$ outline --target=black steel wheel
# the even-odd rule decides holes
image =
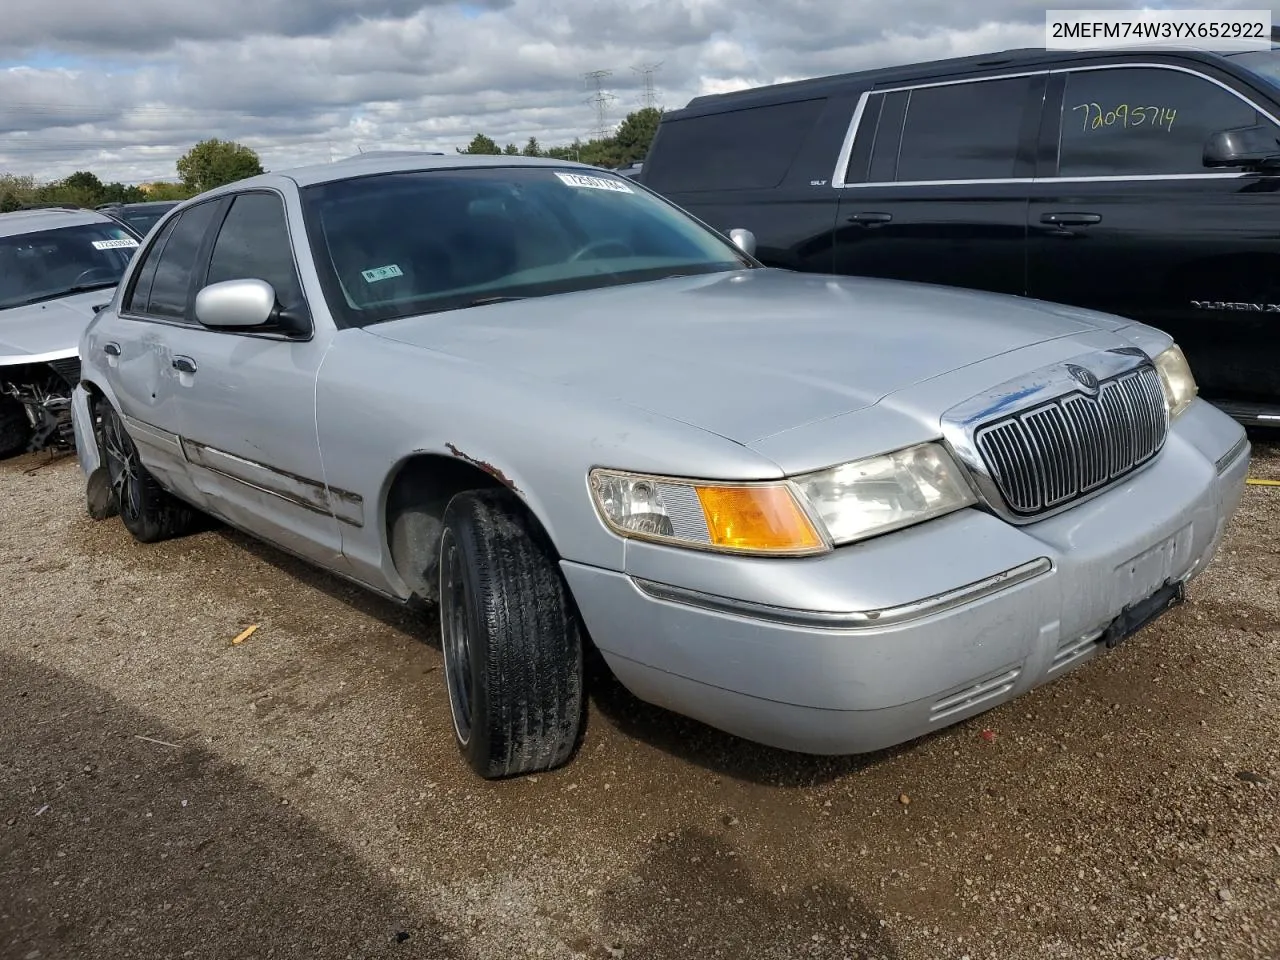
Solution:
[[[520,501],[505,491],[484,490],[457,494],[445,509],[438,567],[440,622],[445,681],[456,741],[472,770],[491,780],[553,769],[568,762],[577,744],[583,713],[583,641],[578,618],[559,567]]]

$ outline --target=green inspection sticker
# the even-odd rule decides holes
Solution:
[[[372,283],[392,278],[402,277],[403,273],[399,267],[395,264],[391,264],[362,271],[362,276],[368,283]]]

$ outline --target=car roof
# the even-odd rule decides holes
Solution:
[[[51,229],[97,223],[118,224],[113,218],[95,211],[68,207],[54,207],[52,208],[37,208],[0,213],[0,236],[11,236]]]
[[[1139,56],[1156,59],[1170,56],[1207,63],[1223,63],[1225,58],[1222,54],[1194,47],[1145,45],[1141,48],[1122,48],[1079,51],[1058,51],[1041,48],[1018,48],[983,54],[923,61],[842,73],[696,97],[690,100],[685,107],[667,112],[663,120],[748,106],[753,104],[829,95],[845,88],[852,82],[862,88],[891,83],[905,83],[987,72],[1000,73],[1103,59],[1121,60]]]
[[[573,161],[505,155],[441,155],[405,153],[393,156],[356,156],[339,161],[298,167],[265,173],[210,190],[192,200],[202,200],[230,192],[259,187],[280,187],[288,183],[303,187],[379,174],[433,170],[515,167],[539,167],[572,168],[585,171],[604,172],[599,168]]]

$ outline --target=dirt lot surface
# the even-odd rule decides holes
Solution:
[[[1280,958],[1280,486],[1250,486],[1227,543],[1186,604],[1109,655],[1024,698],[901,750],[854,759],[808,759],[747,744],[640,704],[612,684],[594,691],[588,733],[577,761],[552,775],[489,785],[467,773],[452,743],[434,630],[393,607],[223,529],[152,547],[134,544],[118,521],[89,521],[75,461],[36,456],[0,464],[0,953],[2,960],[353,958],[852,958],[856,959]],[[1257,445],[1253,476],[1280,479],[1280,445]]]

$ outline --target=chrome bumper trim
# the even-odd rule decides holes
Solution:
[[[1218,459],[1216,463],[1216,470],[1218,474],[1222,474],[1242,455],[1250,450],[1250,442],[1247,435],[1242,435],[1238,441],[1232,447],[1228,452]]]
[[[931,616],[996,594],[1049,572],[1053,565],[1048,558],[1042,557],[984,579],[929,597],[903,604],[879,609],[855,611],[818,611],[789,608],[724,597],[635,577],[630,578],[638,589],[653,599],[701,608],[714,612],[800,627],[836,630],[869,629],[895,625]]]

